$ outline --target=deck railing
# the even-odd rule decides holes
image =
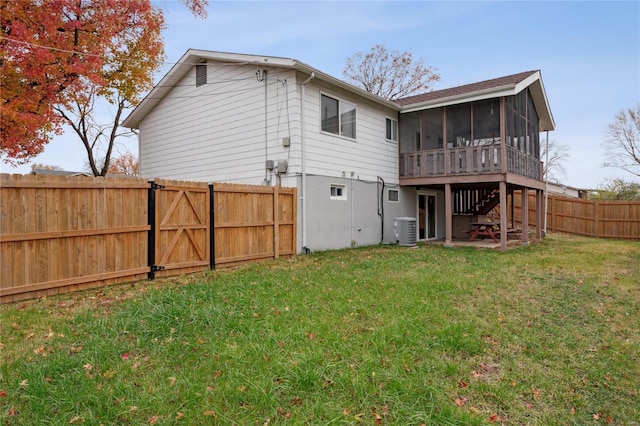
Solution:
[[[400,177],[411,178],[454,175],[489,174],[502,172],[502,163],[501,146],[496,144],[479,146],[450,148],[446,150],[446,170],[445,166],[445,149],[440,149],[400,153]],[[541,163],[538,159],[507,145],[506,157],[507,161],[506,168],[508,172],[539,180],[542,176]]]
[[[533,179],[540,180],[542,179],[542,169],[540,160],[521,151],[520,151],[513,147],[507,145],[507,171],[513,173]]]

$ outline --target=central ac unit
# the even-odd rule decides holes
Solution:
[[[394,234],[396,243],[401,246],[415,246],[417,240],[416,219],[411,217],[399,217],[394,220]]]

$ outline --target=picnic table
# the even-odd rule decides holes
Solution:
[[[472,229],[468,232],[470,233],[469,241],[474,241],[477,237],[483,238],[489,236],[494,242],[499,243],[498,235],[500,228],[500,222],[491,221],[489,222],[471,222]]]

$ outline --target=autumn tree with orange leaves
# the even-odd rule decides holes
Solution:
[[[153,76],[164,60],[164,44],[160,34],[165,25],[162,10],[152,5],[150,0],[123,1],[119,0],[0,0],[0,79],[1,89],[0,153],[4,162],[15,165],[25,163],[42,151],[53,135],[62,133],[63,124],[70,126],[80,139],[87,153],[89,165],[95,176],[107,174],[115,140],[121,135],[120,122],[124,111],[137,105],[141,94],[153,87]],[[108,124],[99,124],[96,115],[96,104],[106,101],[113,116]],[[181,0],[196,16],[205,17],[207,0]]]
[[[139,162],[137,157],[129,151],[113,158],[110,164],[108,172],[110,174],[118,175],[135,176],[139,176]]]

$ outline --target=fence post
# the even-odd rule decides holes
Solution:
[[[600,205],[599,201],[596,200],[594,204],[594,224],[593,235],[594,237],[598,237],[600,233],[599,230],[599,211]]]
[[[274,257],[275,259],[279,258],[279,196],[279,187],[273,187],[273,245]]]
[[[556,206],[555,205],[555,200],[553,196],[550,196],[548,199],[550,206],[548,206],[548,210],[549,210],[551,216],[549,220],[549,224],[548,229],[551,230],[555,230],[555,216],[554,211]]]
[[[155,192],[157,188],[156,183],[152,180],[149,181],[148,198],[148,223],[150,227],[148,234],[148,242],[147,240],[148,248],[148,264],[149,268],[148,277],[149,280],[154,280],[155,276],[155,252],[156,218]]]
[[[215,204],[214,201],[214,185],[209,183],[209,217],[210,247],[210,269],[215,269],[215,215],[214,208]]]

